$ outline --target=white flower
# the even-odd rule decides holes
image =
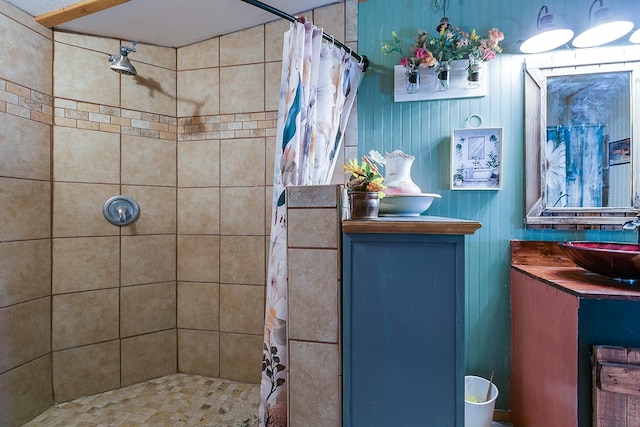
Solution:
[[[381,165],[384,165],[386,162],[385,158],[379,152],[375,150],[371,150],[369,153],[369,156],[372,161]]]

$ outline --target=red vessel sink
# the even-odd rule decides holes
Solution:
[[[640,279],[640,244],[615,243],[605,242],[586,242],[574,241],[572,242],[560,242],[559,246],[570,258],[577,265],[589,271],[613,278],[620,279]]]

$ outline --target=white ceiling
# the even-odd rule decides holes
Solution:
[[[239,0],[132,0],[117,6],[56,26],[57,29],[92,35],[109,37],[168,47],[179,47],[279,19],[276,15]],[[343,0],[263,0],[264,3],[290,15],[297,16],[315,8],[345,1]],[[75,0],[5,0],[35,17],[80,2]]]

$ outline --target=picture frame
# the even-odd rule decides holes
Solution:
[[[626,138],[621,140],[610,142],[608,144],[608,152],[609,166],[613,166],[622,164],[629,163],[631,159],[631,151],[630,138]]]
[[[477,128],[453,129],[451,137],[451,153],[450,190],[498,190],[502,188],[502,148],[503,128],[485,128],[475,127]]]

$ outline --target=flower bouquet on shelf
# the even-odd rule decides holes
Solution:
[[[452,61],[468,59],[467,78],[469,82],[478,82],[481,63],[494,59],[497,53],[503,52],[498,43],[504,39],[504,34],[496,28],[489,30],[486,38],[482,38],[477,34],[475,29],[468,33],[457,27],[453,27],[447,23],[438,26],[438,30],[434,36],[423,30],[419,29],[412,45],[409,49],[411,54],[405,56],[401,45],[400,36],[392,30],[392,43],[382,45],[382,50],[384,54],[395,52],[403,55],[399,63],[406,68],[406,75],[410,76],[413,71],[417,71],[419,66],[428,67],[435,67],[436,80],[437,84],[436,90],[447,90],[449,86],[449,73]],[[407,91],[411,94],[410,87],[411,81],[408,76]]]
[[[468,38],[467,56],[469,60],[469,64],[467,68],[467,79],[470,87],[479,87],[480,67],[483,62],[495,59],[497,53],[501,53],[502,49],[499,45],[500,41],[504,40],[504,34],[496,28],[489,30],[487,38],[482,38],[476,34],[475,28],[471,33]]]
[[[379,202],[384,196],[383,190],[387,187],[383,183],[384,179],[373,162],[365,156],[362,156],[362,163],[358,163],[357,159],[353,159],[349,160],[348,164],[343,165],[346,174],[350,175],[348,180],[345,185],[349,196],[350,212],[350,217],[354,219],[368,219],[377,218],[379,210]]]
[[[385,55],[394,52],[398,53],[402,56],[399,64],[405,67],[405,73],[407,80],[406,88],[408,93],[416,93],[419,89],[420,81],[419,66],[431,67],[437,64],[437,61],[429,50],[425,49],[416,42],[410,49],[410,54],[405,55],[401,45],[400,36],[394,31],[392,31],[392,40],[391,44],[382,44],[382,50]]]

